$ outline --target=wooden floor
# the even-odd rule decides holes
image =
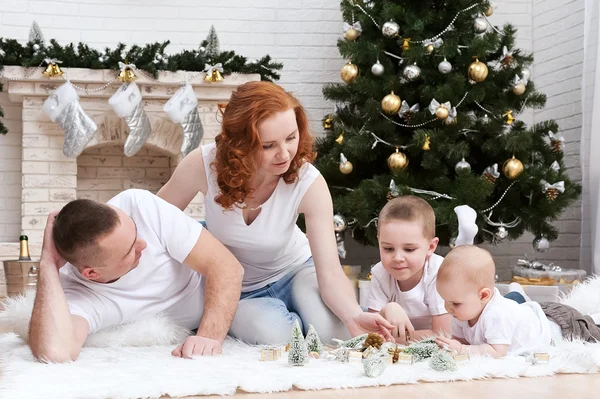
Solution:
[[[600,373],[591,375],[562,375],[554,377],[511,379],[502,380],[498,379],[479,381],[444,383],[426,383],[414,385],[398,385],[386,387],[339,390],[307,391],[294,391],[271,394],[253,394],[239,393],[234,396],[238,399],[338,399],[368,398],[373,399],[406,399],[410,398],[421,399],[514,399],[522,398],[533,399],[596,399],[600,397]],[[222,398],[219,396],[193,396],[185,399],[199,398],[197,399]]]

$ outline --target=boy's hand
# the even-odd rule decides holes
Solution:
[[[438,346],[443,349],[448,350],[455,351],[458,353],[460,353],[462,349],[463,344],[462,344],[457,340],[440,336],[438,337],[437,337],[435,341]]]
[[[392,335],[397,343],[400,344],[407,345],[410,338],[415,332],[414,328],[406,312],[399,304],[392,302],[385,306],[380,312],[383,317],[393,325]]]

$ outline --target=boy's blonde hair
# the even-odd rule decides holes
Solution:
[[[380,212],[378,222],[378,226],[395,220],[406,221],[420,221],[422,224],[424,238],[431,239],[435,238],[435,214],[431,205],[421,198],[410,195],[406,195],[395,198],[387,202]]]
[[[444,283],[454,278],[458,278],[465,283],[470,285],[477,286],[477,289],[486,288],[494,289],[495,283],[495,265],[492,256],[488,251],[473,245],[461,245],[451,250],[444,259],[438,271],[437,278],[437,283]]]

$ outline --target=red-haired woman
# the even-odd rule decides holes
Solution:
[[[241,85],[233,92],[229,102],[219,106],[222,113],[222,128],[214,143],[195,150],[184,158],[167,184],[157,194],[183,210],[200,191],[205,197],[206,227],[236,256],[245,269],[241,299],[230,329],[231,336],[252,344],[276,344],[289,342],[294,321],[298,320],[306,333],[309,324],[313,324],[324,342],[372,331],[380,332],[387,337],[392,326],[379,315],[362,311],[356,300],[354,291],[339,262],[332,220],[333,214],[332,200],[324,179],[313,165],[313,139],[309,134],[307,117],[303,108],[295,98],[276,84],[265,82],[252,82]],[[307,231],[306,235],[296,226],[299,213],[304,213]]]

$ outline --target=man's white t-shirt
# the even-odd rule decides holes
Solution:
[[[198,240],[202,230],[202,225],[184,214],[181,210],[145,190],[129,189],[115,196],[107,203],[120,209],[130,216],[136,224],[138,237],[147,241],[147,247],[143,250],[138,266],[113,283],[96,283],[83,278],[77,269],[68,262],[60,271],[61,281],[71,313],[82,317],[89,322],[89,334],[108,327],[147,318],[159,314],[163,314],[179,325],[189,329],[198,328],[203,311],[204,293],[202,276],[182,263],[187,257]]]
[[[401,291],[397,280],[388,273],[380,262],[373,267],[371,271],[372,275],[369,296],[366,303],[367,307],[375,311],[379,311],[386,305],[391,302],[396,302],[405,310],[415,330],[432,330],[432,316],[446,314],[447,312],[444,306],[444,301],[438,293],[436,287],[437,274],[440,266],[444,258],[434,253],[425,263],[422,277],[418,284],[412,289],[408,291]]]
[[[486,306],[474,326],[470,327],[467,321],[460,321],[454,318],[452,320],[452,333],[455,337],[464,339],[471,345],[489,344],[494,345],[509,345],[508,355],[519,355],[529,353],[547,347],[551,342],[552,335],[549,321],[537,302],[528,302],[521,304],[502,296],[496,287],[493,296]]]

